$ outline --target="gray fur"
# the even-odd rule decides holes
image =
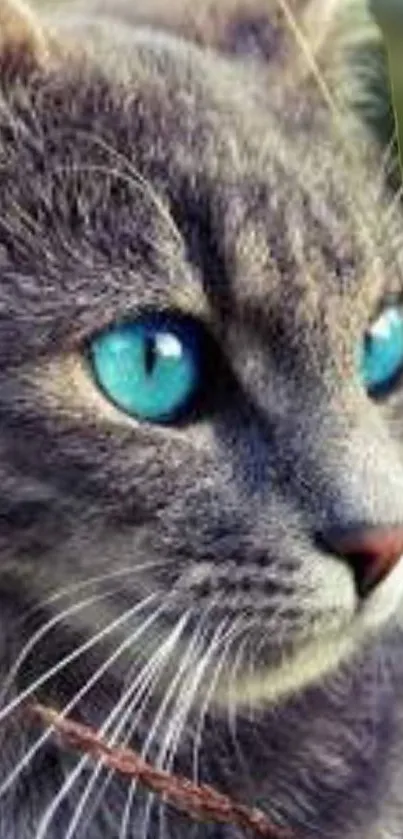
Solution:
[[[398,839],[403,833],[401,597],[403,573],[399,567],[364,604],[359,601],[348,563],[322,548],[328,532],[366,525],[403,523],[402,389],[383,402],[369,400],[356,375],[355,347],[384,297],[403,292],[401,215],[385,191],[377,145],[362,133],[356,149],[348,145],[349,120],[333,116],[309,73],[290,86],[290,70],[301,58],[280,15],[270,29],[274,4],[227,3],[215,28],[208,17],[197,22],[175,6],[169,23],[165,7],[152,6],[149,19],[123,9],[120,22],[99,4],[52,9],[32,41],[26,21],[2,53],[0,105],[0,673],[3,681],[29,638],[60,611],[71,610],[33,648],[9,686],[3,705],[142,598],[154,597],[152,604],[39,687],[40,698],[63,709],[123,640],[160,606],[161,616],[88,690],[72,713],[94,725],[102,725],[128,685],[186,615],[186,626],[143,709],[131,742],[141,749],[186,654],[189,658],[175,712],[189,699],[199,664],[216,634],[237,624],[240,634],[210,660],[174,751],[173,768],[192,777],[196,741],[200,777],[295,830],[297,839]],[[209,388],[196,416],[176,429],[129,422],[99,396],[83,358],[89,337],[103,327],[147,307],[177,307],[200,318],[210,337]],[[78,761],[48,741],[0,799],[0,839],[35,839],[45,812]],[[195,824],[135,791],[127,835],[131,839],[237,839],[236,829]],[[94,839],[118,837],[129,789],[116,777],[99,800],[103,772],[89,797],[74,835]],[[2,722],[1,778],[5,779],[39,733],[8,714]],[[52,816],[46,836],[64,838],[93,768],[87,765]],[[158,762],[175,708],[171,702],[151,743],[148,756]],[[227,655],[214,697],[207,694],[225,651]],[[79,601],[112,589],[108,597],[78,609]],[[309,14],[308,4],[296,3],[295,15]],[[74,584],[78,587],[55,601],[54,594]],[[120,569],[123,576],[87,583]],[[200,637],[192,659],[188,643]],[[236,729],[229,711],[235,705]]]

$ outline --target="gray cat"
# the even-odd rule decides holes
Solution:
[[[381,53],[376,31],[359,3],[257,0],[119,2],[67,3],[32,13],[16,0],[0,0],[0,732],[0,839],[237,839],[238,828],[196,822],[90,760],[71,754],[24,714],[25,703],[35,698],[99,729],[111,743],[129,743],[157,766],[209,783],[249,806],[259,806],[275,824],[294,830],[296,839],[401,839],[403,832],[403,657],[402,653],[403,541],[403,227],[398,203],[385,186],[389,158],[347,99],[371,113],[371,87],[361,88]],[[388,107],[382,92],[376,117]]]

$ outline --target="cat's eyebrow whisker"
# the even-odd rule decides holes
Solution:
[[[121,170],[104,165],[88,164],[75,164],[48,167],[48,173],[91,172],[108,175],[125,182],[133,189],[145,193],[144,179],[140,182]],[[74,262],[80,264],[86,269],[93,269],[93,262],[91,256],[87,256],[86,252],[83,247],[79,249],[74,247],[64,226],[59,224],[57,230],[58,239],[62,250],[71,257]],[[184,266],[176,251],[166,241],[162,243],[148,237],[145,231],[141,229],[141,239],[144,244],[149,246],[165,262],[173,259],[179,276],[184,274]],[[44,246],[42,230],[38,229],[38,239],[31,238],[33,248],[39,243],[46,256],[54,262],[55,258],[53,253]],[[142,270],[142,278],[155,281],[155,276],[143,265]],[[183,242],[176,228],[175,239],[183,250]],[[170,215],[165,208],[164,221],[166,215]],[[172,231],[173,220],[171,219],[170,231]],[[21,208],[20,217],[25,212]],[[153,189],[149,183],[149,192]]]
[[[17,235],[19,243],[19,247],[24,246],[26,249],[27,243],[30,244],[32,249],[37,251],[40,250],[49,266],[49,264],[55,265],[57,261],[57,257],[52,249],[47,246],[43,233],[43,229],[34,217],[13,197],[10,201],[10,206],[15,214],[15,218],[22,224],[24,237],[22,241],[21,236],[21,231],[14,227],[10,226],[10,212],[6,220],[5,216],[0,216],[0,227],[7,231],[14,240]]]
[[[165,603],[157,608],[141,623],[139,627],[128,636],[102,664],[60,712],[60,717],[65,718],[80,702],[99,681],[102,677],[123,654],[128,651],[152,624],[164,613]],[[10,789],[26,766],[30,764],[36,754],[50,738],[54,731],[54,726],[49,726],[20,760],[16,767],[11,771],[6,779],[0,786],[0,798]],[[138,611],[156,600],[156,596],[151,595],[137,605],[136,609],[129,610],[119,619],[120,623],[132,616]],[[37,683],[19,696],[11,705],[18,706],[37,689]],[[49,671],[41,679],[46,680],[49,676]],[[105,636],[105,629],[99,635]],[[81,650],[88,645],[82,645]],[[53,674],[56,668],[52,668]]]
[[[114,168],[99,164],[81,164],[77,165],[71,164],[70,166],[66,165],[55,166],[48,170],[55,173],[90,173],[101,174],[115,178],[116,180],[120,180],[127,184],[134,190],[144,192],[144,188],[143,184],[133,180],[131,176],[118,168]],[[157,253],[165,259],[168,255],[172,257],[172,250],[164,249],[162,245],[151,239],[142,230],[141,234],[143,243],[150,245]],[[183,267],[178,260],[178,266],[183,272]],[[181,238],[180,243],[181,248],[184,246]],[[175,238],[178,239],[178,231]]]
[[[147,688],[147,684],[155,678],[155,673],[159,675],[184,629],[189,617],[189,613],[185,613],[179,620],[161,647],[159,647],[150,661],[143,667],[134,683],[126,690],[101,727],[99,733],[102,738],[109,733],[111,727],[119,717],[125,706],[133,694],[140,693],[142,689]],[[91,757],[85,755],[70,774],[56,796],[50,804],[42,818],[37,830],[35,839],[45,839],[46,834],[56,812],[63,800],[67,797],[76,781],[88,763],[91,763]],[[103,766],[103,762],[100,758],[81,797],[63,839],[72,839],[78,825],[87,800]],[[120,731],[121,722],[113,732],[109,742],[111,746],[115,745]]]
[[[95,138],[97,142],[102,144],[109,154],[113,154],[128,170],[129,174],[125,173],[122,169],[93,164],[67,165],[56,165],[47,169],[47,173],[82,172],[91,172],[108,175],[125,182],[133,189],[151,196],[154,205],[165,222],[169,221],[169,227],[179,245],[183,247],[182,238],[167,209],[151,185],[134,167],[132,162],[99,138]],[[12,206],[18,219],[24,226],[24,245],[29,242],[34,250],[41,249],[48,263],[56,263],[56,257],[53,251],[47,247],[43,235],[43,230],[36,220],[14,199],[12,202]],[[62,239],[62,245],[65,252],[70,254],[75,261],[87,266],[87,262],[82,250],[74,249],[67,237],[63,226],[58,228],[58,234]],[[150,244],[164,259],[168,254],[154,241],[148,239],[142,231],[143,242]],[[11,227],[9,222],[1,217],[0,224],[14,238],[17,231]],[[183,265],[177,260],[178,268],[183,271]],[[172,257],[173,253],[171,249],[168,256]],[[91,136],[94,141],[95,136]]]
[[[57,257],[52,249],[46,245],[43,228],[39,226],[35,219],[15,199],[10,203],[13,209],[17,220],[22,223],[23,227],[22,231],[10,225],[9,219],[6,220],[4,216],[0,216],[0,229],[7,231],[13,240],[18,236],[18,247],[26,249],[28,244],[30,247],[30,252],[34,251],[42,253],[47,265],[53,265],[57,264]],[[84,260],[83,253],[78,248],[75,250],[67,239],[65,230],[61,224],[57,229],[59,239],[63,246],[63,250],[71,255],[75,262],[81,263],[84,267],[88,267],[88,263]],[[24,235],[22,240],[21,231]]]
[[[105,151],[126,169],[132,176],[134,186],[143,190],[143,194],[150,197],[161,218],[167,225],[179,245],[182,246],[182,238],[180,232],[175,224],[173,219],[160,197],[149,182],[143,176],[128,157],[116,149],[103,138],[93,133],[81,130],[77,133],[90,140],[96,145]]]
[[[50,249],[47,248],[43,239],[43,231],[34,218],[29,214],[27,210],[20,205],[14,198],[9,204],[15,213],[18,220],[23,224],[24,242],[27,240],[33,245],[35,249],[38,249],[38,245],[48,261],[49,262],[55,262],[55,256]],[[4,220],[1,218],[1,225],[4,226]]]

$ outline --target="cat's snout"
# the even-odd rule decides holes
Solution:
[[[365,597],[391,572],[403,555],[403,527],[392,527],[371,527],[345,531],[337,531],[326,535],[325,540],[327,548],[349,562],[354,574],[359,595]]]

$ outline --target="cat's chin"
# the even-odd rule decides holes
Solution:
[[[334,672],[342,663],[350,658],[358,648],[358,631],[354,631],[331,635],[308,642],[283,657],[277,665],[265,669],[257,670],[251,675],[240,676],[237,681],[232,683],[230,693],[224,684],[218,688],[215,697],[216,704],[228,706],[229,701],[240,710],[244,706],[249,708],[275,704],[301,691],[310,685],[322,681],[329,674]]]

